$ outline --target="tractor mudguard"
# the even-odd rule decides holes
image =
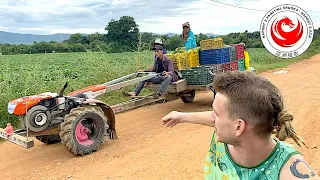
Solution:
[[[107,130],[107,135],[108,135],[110,139],[114,140],[118,139],[116,132],[115,125],[115,116],[113,111],[110,106],[105,103],[102,101],[94,99],[86,99],[85,101],[81,102],[81,104],[86,105],[95,105],[101,107],[101,108],[104,112],[105,115],[108,119],[107,123],[109,127]]]

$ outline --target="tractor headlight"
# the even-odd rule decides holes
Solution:
[[[9,102],[8,105],[8,112],[11,114],[13,114],[14,111],[17,105],[18,104],[12,103]]]

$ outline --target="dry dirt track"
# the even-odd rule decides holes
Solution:
[[[60,144],[46,146],[35,140],[35,147],[27,150],[8,142],[0,143],[0,179],[111,179],[127,179],[202,179],[204,159],[209,146],[212,130],[211,128],[198,125],[184,124],[170,129],[162,127],[160,120],[163,116],[172,110],[185,111],[199,111],[210,110],[212,92],[203,92],[196,95],[195,101],[190,104],[185,104],[178,99],[169,103],[159,104],[141,108],[128,112],[116,115],[117,126],[119,137],[118,141],[107,141],[98,152],[84,157],[75,157]],[[287,67],[288,73],[282,74],[276,74],[270,71],[262,74],[278,86],[283,93],[288,111],[295,116],[293,123],[298,134],[303,137],[310,148],[298,148],[318,174],[320,174],[320,91],[320,54],[305,61]]]

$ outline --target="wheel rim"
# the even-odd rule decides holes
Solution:
[[[99,131],[98,127],[94,121],[95,120],[88,119],[84,119],[80,121],[79,121],[76,127],[76,131],[75,133],[77,142],[81,145],[84,146],[89,146],[93,144],[97,138]]]
[[[190,96],[185,96],[185,98],[189,101],[193,101],[195,96],[195,91],[192,91],[190,94],[189,92]]]
[[[40,113],[38,114],[37,114],[34,120],[36,125],[40,126],[44,125],[47,121],[47,117],[45,113]]]

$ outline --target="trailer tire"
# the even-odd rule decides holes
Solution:
[[[105,133],[108,128],[107,121],[108,120],[103,111],[99,106],[81,106],[71,110],[69,114],[65,116],[65,121],[61,125],[61,130],[59,134],[60,135],[62,144],[66,147],[66,149],[75,155],[81,155],[83,156],[99,150],[100,146],[104,141],[104,137]]]
[[[55,144],[61,142],[61,139],[59,135],[44,135],[42,136],[36,136],[36,140],[37,139],[42,142],[48,145],[53,144]]]
[[[181,96],[181,100],[185,103],[189,103],[193,102],[193,101],[195,97],[195,90],[191,91],[187,93],[182,94]]]

